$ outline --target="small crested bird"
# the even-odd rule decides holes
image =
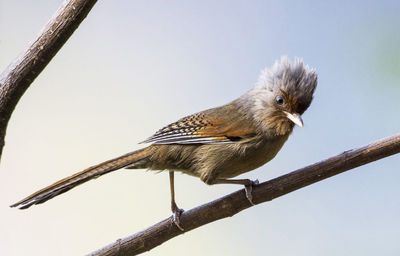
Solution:
[[[226,105],[206,110],[183,118],[159,130],[143,143],[151,143],[149,146],[88,168],[42,189],[11,206],[24,209],[36,204],[40,204],[89,180],[121,168],[134,169],[168,170],[170,175],[171,207],[176,225],[183,230],[179,221],[179,217],[183,210],[177,207],[174,197],[174,172],[177,171],[197,177],[207,184],[240,184],[245,186],[247,199],[253,204],[251,190],[259,182],[246,179],[229,179],[244,173],[250,171],[263,165],[274,158],[288,138],[296,124],[303,128],[303,122],[301,116],[311,104],[317,83],[317,75],[315,70],[304,64],[302,60],[297,58],[292,63],[285,55],[270,68],[263,70],[255,87]]]

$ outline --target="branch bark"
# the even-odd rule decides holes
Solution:
[[[0,75],[0,159],[5,142],[4,140],[9,119],[19,100],[35,79],[51,60],[77,28],[87,15],[96,2],[96,0],[66,0],[36,38],[22,55],[16,58]]]
[[[400,152],[400,133],[360,148],[346,151],[333,157],[305,167],[271,180],[260,184],[253,189],[253,201],[257,204],[272,200],[276,198],[301,188],[346,171],[389,156]],[[94,256],[100,256],[123,255],[129,256],[136,255],[151,249],[174,237],[184,233],[177,228],[173,222],[171,217],[170,217],[144,230],[110,244],[87,255]],[[244,188],[226,196],[184,212],[181,217],[181,225],[187,232],[201,226],[223,218],[230,217],[251,206],[245,195]]]

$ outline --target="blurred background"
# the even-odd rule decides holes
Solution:
[[[171,215],[168,174],[148,172],[141,170],[121,170],[87,183],[42,205],[21,211],[7,206],[37,190],[87,167],[139,148],[138,143],[163,126],[186,115],[223,104],[238,97],[254,85],[261,70],[283,55],[302,57],[307,64],[318,69],[319,83],[312,105],[303,116],[305,127],[295,129],[290,139],[275,159],[266,165],[241,177],[265,181],[312,163],[399,132],[400,122],[400,36],[399,1],[215,1],[99,1],[83,23],[21,99],[8,126],[5,148],[0,165],[0,246],[4,255],[82,255],[147,227]],[[233,217],[210,224],[173,239],[150,251],[147,255],[367,255],[400,255],[400,218],[399,154],[342,174],[245,211]],[[26,48],[57,9],[62,1],[0,0],[0,70],[4,70],[8,64]],[[189,209],[242,188],[234,185],[207,186],[197,179],[178,174],[176,178],[177,201],[180,207]]]

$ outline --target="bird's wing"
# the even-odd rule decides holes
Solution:
[[[155,134],[141,143],[166,144],[211,144],[234,143],[250,136],[254,135],[254,131],[242,125],[236,124],[223,118],[219,118],[212,115],[208,115],[202,112],[183,118],[159,130]]]

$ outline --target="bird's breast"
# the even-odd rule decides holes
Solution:
[[[279,151],[282,147],[286,140],[287,140],[288,136],[278,136],[270,140],[264,139],[257,145],[248,145],[244,148],[238,151],[238,152],[224,167],[220,174],[220,178],[231,178],[255,169],[265,164],[274,158]]]
[[[200,150],[200,156],[195,166],[196,168],[195,172],[200,176],[202,172],[213,172],[213,176],[217,178],[231,178],[255,169],[263,165],[273,159],[286,141],[289,135],[285,136],[276,136],[271,139],[259,138],[243,143],[236,143],[221,145],[210,145],[205,147]]]

